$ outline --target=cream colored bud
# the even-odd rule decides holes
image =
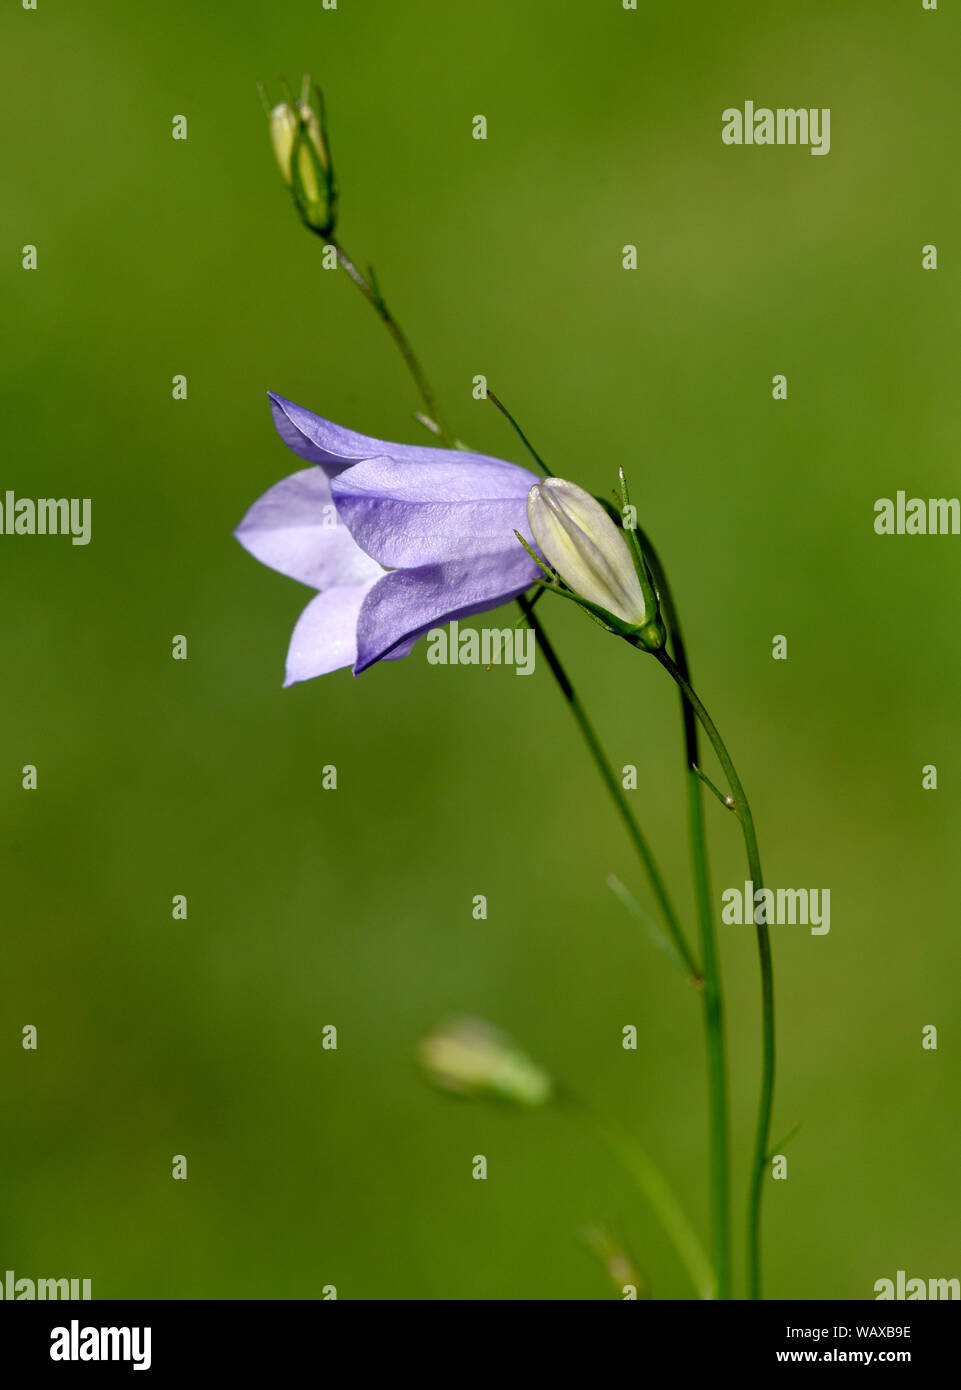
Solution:
[[[318,183],[314,161],[309,146],[313,147],[325,172],[330,167],[317,114],[307,102],[298,102],[296,109],[286,101],[275,106],[270,115],[270,135],[277,162],[287,183],[292,184],[291,161],[300,120],[305,122],[298,159],[298,169],[306,201],[311,205],[320,204],[324,197]]]
[[[648,612],[632,554],[623,532],[594,497],[576,484],[559,478],[548,478],[530,488],[527,504],[527,514],[532,534],[542,554],[573,592],[633,627],[640,627],[655,615]]]
[[[550,1078],[502,1032],[483,1020],[474,1018],[459,1018],[444,1024],[423,1039],[418,1049],[418,1059],[428,1079],[441,1088],[466,1096],[495,1098],[530,1106],[540,1105],[549,1099],[553,1087]]]

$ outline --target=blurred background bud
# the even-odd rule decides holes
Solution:
[[[499,1099],[520,1105],[533,1106],[545,1103],[552,1094],[551,1078],[516,1046],[511,1038],[482,1019],[465,1017],[451,1020],[435,1029],[422,1040],[417,1051],[418,1062],[429,1080],[440,1088],[463,1096]]]
[[[646,1276],[641,1272],[621,1241],[617,1240],[608,1230],[600,1227],[591,1227],[584,1232],[584,1240],[601,1263],[614,1288],[622,1298],[634,1298],[641,1300],[650,1298],[650,1287]]]

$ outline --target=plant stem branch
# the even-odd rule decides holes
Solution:
[[[532,629],[583,736],[601,776],[646,872],[668,931],[694,983],[701,984],[702,976],[684,936],[682,928],[650,848],[630,807],[624,792],[609,762],[592,724],[539,620],[533,611],[530,603],[523,595],[518,601],[524,615]]]
[[[445,445],[450,448],[456,448],[456,442],[442,415],[438,403],[426,374],[408,339],[386,304],[371,270],[369,279],[362,274],[335,237],[328,235],[322,239],[334,249],[339,263],[379,316],[391,335],[413,377],[431,418],[437,426],[439,435]]]
[[[630,1174],[646,1198],[675,1249],[701,1299],[710,1300],[715,1297],[716,1281],[710,1262],[684,1210],[660,1171],[635,1139],[619,1126],[601,1116],[591,1106],[572,1097],[580,1112],[588,1118],[595,1131]]]
[[[701,780],[705,780],[699,770],[698,730],[695,710],[682,687],[680,693],[685,752],[689,837],[704,983],[703,1000],[709,1104],[710,1174],[713,1250],[720,1300],[731,1298],[730,1228],[729,1126],[722,987],[711,896]],[[678,611],[662,562],[647,534],[638,532],[655,583],[678,670],[689,684],[690,674]]]
[[[728,811],[733,811],[734,807],[733,801],[733,797],[726,796],[714,783],[698,766],[692,766],[691,770],[701,782],[716,798]]]
[[[775,1077],[775,1021],[773,977],[769,931],[762,908],[759,922],[752,902],[751,907],[755,924],[760,968],[762,1016],[762,1062],[758,1119],[748,1195],[747,1271],[749,1299],[758,1299],[761,1295],[760,1264],[760,1213],[763,1179],[769,1154],[769,1141]],[[672,677],[685,695],[710,740],[729,784],[734,801],[733,809],[742,827],[750,875],[756,893],[763,888],[763,878],[753,818],[743,786],[722,738],[705,707],[678,666],[664,650],[653,653],[656,658]]]

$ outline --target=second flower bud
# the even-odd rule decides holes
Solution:
[[[658,603],[635,535],[629,540],[597,499],[578,485],[567,480],[551,477],[531,487],[526,509],[531,531],[542,554],[574,595],[599,617],[609,616],[613,630],[647,648],[656,649],[664,644],[664,630],[659,618]]]

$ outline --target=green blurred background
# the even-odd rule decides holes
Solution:
[[[831,934],[774,928],[780,1047],[775,1137],[802,1120],[785,1181],[766,1185],[764,1247],[768,1296],[870,1298],[878,1277],[961,1276],[958,1162],[958,538],[875,537],[875,498],[958,494],[959,16],[912,3],[653,4],[351,0],[194,6],[41,0],[35,13],[7,6],[3,227],[5,489],[93,499],[93,542],[3,536],[2,869],[0,1267],[24,1276],[91,1276],[95,1297],[315,1297],[330,1283],[342,1298],[606,1298],[613,1292],[579,1234],[600,1221],[627,1237],[660,1297],[689,1296],[685,1275],[633,1187],[595,1138],[555,1112],[512,1114],[429,1091],[410,1060],[421,1032],[453,1012],[488,1016],[643,1141],[706,1229],[704,1063],[698,1001],[604,885],[611,870],[652,901],[549,674],[427,666],[423,643],[409,660],[281,690],[286,640],[309,591],[256,564],[230,536],[249,503],[297,464],[272,432],[268,388],[374,436],[416,440],[415,393],[383,328],[298,223],[272,160],[255,83],[311,69],[327,93],[346,247],[377,272],[461,435],[490,453],[523,458],[502,419],[471,397],[471,377],[484,372],[557,472],[605,493],[622,463],[676,583],[698,685],[726,735],[753,800],[769,882],[832,890]],[[541,611],[617,763],[639,765],[635,804],[686,917],[692,919],[675,698],[664,675],[563,605]],[[758,973],[750,929],[721,928],[729,1020],[738,1258],[758,1073]],[[744,103],[832,108],[832,152],[723,147],[720,112]],[[737,826],[710,803],[714,894],[745,878]],[[921,272],[923,244],[938,244],[938,272]],[[188,895],[188,921],[171,920],[172,894]],[[473,1154],[488,1155],[489,1181],[471,1180]],[[925,1024],[940,1027],[939,1051],[921,1050]],[[172,1155],[188,1156],[188,1181],[171,1180]],[[38,271],[19,268],[24,244],[38,246]],[[472,920],[473,894],[489,896],[488,921]],[[470,138],[475,113],[489,118],[487,143]],[[25,763],[38,765],[39,789],[20,789]],[[788,661],[771,660],[773,635],[788,636]],[[39,1027],[38,1052],[19,1045],[26,1023]],[[638,245],[639,269],[620,268],[624,244]],[[338,790],[320,788],[325,763],[338,765]],[[939,790],[921,790],[926,763],[938,765]],[[777,372],[788,375],[788,401],[770,398]],[[189,661],[170,659],[178,633],[189,637]],[[638,1026],[638,1051],[620,1048],[626,1023]],[[339,1028],[339,1050],[320,1048],[327,1023]],[[170,138],[176,114],[188,116],[187,142]]]

